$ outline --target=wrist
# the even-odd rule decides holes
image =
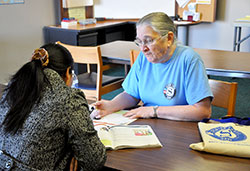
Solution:
[[[157,118],[158,117],[157,110],[159,107],[160,106],[155,105],[157,106],[153,106],[153,112],[154,110],[153,117],[155,117]]]

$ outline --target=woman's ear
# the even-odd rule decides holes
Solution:
[[[72,86],[72,73],[70,73],[70,71],[71,67],[68,67],[66,71],[65,76],[63,79],[66,85],[70,87]]]
[[[174,33],[171,31],[169,31],[167,36],[168,42],[168,47],[170,47],[174,42]]]

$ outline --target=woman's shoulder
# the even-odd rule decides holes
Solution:
[[[87,103],[86,98],[84,93],[79,89],[68,87],[70,89],[69,92],[70,92],[69,99],[70,100],[78,101],[78,100],[82,102]]]
[[[56,90],[54,95],[58,97],[56,97],[57,100],[55,101],[59,101],[63,104],[68,105],[66,104],[71,104],[78,105],[87,103],[84,93],[81,90],[73,88],[67,86],[63,86],[59,89]]]
[[[59,74],[54,71],[50,69],[45,71],[47,77],[49,81],[49,84],[45,86],[44,97],[45,98],[49,100],[54,100],[57,102],[66,103],[70,101],[79,101],[86,103],[85,95],[84,94],[81,90],[73,88],[67,86],[62,79]]]
[[[192,47],[187,46],[179,44],[178,43],[176,50],[177,48],[177,51],[187,54],[196,54],[196,53]]]
[[[191,62],[193,61],[197,61],[201,60],[201,59],[200,55],[196,52],[195,51],[194,49],[188,46],[180,45],[178,45],[177,48],[177,53],[180,55],[177,55],[183,59],[183,60]]]

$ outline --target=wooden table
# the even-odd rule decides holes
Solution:
[[[134,171],[132,170],[151,171],[161,171],[165,170],[170,171],[189,171],[202,170],[200,171],[213,170],[220,171],[224,170],[229,171],[233,171],[237,170],[244,171],[250,170],[250,161],[249,159],[218,155],[202,152],[195,151],[190,149],[189,146],[192,143],[201,142],[197,126],[197,122],[182,122],[159,119],[140,119],[131,124],[146,125],[150,125],[158,137],[163,146],[162,148],[134,149],[126,149],[114,151],[107,151],[107,160],[105,166],[119,170]]]
[[[237,52],[229,51],[215,50],[201,49],[195,48],[194,50],[200,55],[204,62],[206,69],[208,75],[222,76],[231,77],[246,78],[250,78],[250,53],[248,52]]]
[[[237,52],[229,51],[215,50],[203,49],[193,48],[200,55],[204,62],[206,69],[208,75],[223,76],[229,77],[246,78],[250,78],[250,52]],[[140,50],[140,48],[136,46],[134,42],[130,41],[116,41],[107,43],[100,46],[103,58],[107,62],[114,63],[118,63],[128,65],[130,64],[129,52],[131,49]]]

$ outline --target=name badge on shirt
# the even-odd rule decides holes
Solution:
[[[167,84],[165,88],[164,86],[163,92],[166,98],[170,100],[171,99],[175,96],[176,90],[175,86],[172,84],[168,84],[168,86]]]

